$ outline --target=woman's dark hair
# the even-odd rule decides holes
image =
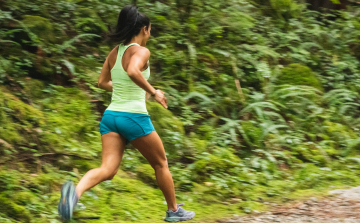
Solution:
[[[133,37],[139,34],[141,29],[146,25],[146,29],[148,29],[150,25],[150,20],[145,14],[138,12],[138,10],[136,6],[132,5],[127,5],[121,10],[118,18],[118,22],[116,26],[114,31],[109,34],[109,36],[111,40],[123,43],[125,45],[130,42]]]

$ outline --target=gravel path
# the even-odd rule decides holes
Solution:
[[[337,222],[352,223],[360,223],[360,187],[354,187],[349,189],[329,191],[329,196],[321,200],[319,200],[313,197],[305,201],[285,206],[273,204],[273,208],[268,212],[253,214],[246,216],[238,217],[234,217],[231,219],[216,221],[219,223],[269,223],[277,222],[286,223],[306,223],[310,222],[317,223],[333,223]]]

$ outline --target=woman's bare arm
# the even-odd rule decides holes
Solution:
[[[147,92],[151,94],[154,94],[156,90],[151,85],[143,76],[141,70],[147,63],[149,59],[150,55],[150,51],[146,48],[139,47],[131,57],[130,60],[129,65],[128,63],[127,73],[131,80],[133,81]]]
[[[150,51],[146,48],[140,48],[133,54],[131,58],[128,66],[127,73],[131,80],[136,84],[143,89],[148,93],[152,95],[155,95],[155,100],[159,102],[164,108],[167,108],[167,102],[166,98],[164,94],[161,90],[157,90],[153,87],[151,85],[143,76],[141,70],[147,63],[149,59],[150,55]]]
[[[154,95],[155,100],[159,102],[164,108],[167,108],[167,100],[165,96],[163,91],[157,90],[151,86],[149,82],[142,76],[141,68],[145,67],[150,56],[150,51],[146,48],[139,48],[134,54],[131,58],[128,66],[127,73],[131,80],[136,84],[147,92],[146,99],[150,98],[150,95]],[[112,87],[111,75],[110,68],[109,59],[112,53],[116,53],[117,49],[115,48],[109,55],[103,65],[98,81],[98,87],[106,90],[112,92],[113,88]]]
[[[102,68],[101,73],[98,80],[98,87],[104,89],[104,90],[112,92],[112,85],[110,69],[109,61],[109,57],[107,57],[105,62],[104,63]]]

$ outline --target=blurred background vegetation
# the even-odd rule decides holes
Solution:
[[[118,14],[123,6],[132,3],[151,18],[152,34],[147,46],[151,52],[151,84],[167,93],[169,107],[167,111],[154,102],[146,102],[155,128],[163,140],[176,186],[179,202],[186,201],[188,209],[197,211],[195,222],[211,220],[233,214],[246,213],[266,208],[263,202],[269,200],[287,201],[293,193],[306,193],[309,189],[320,190],[330,186],[359,185],[360,179],[360,3],[350,0],[318,0],[314,1],[278,0],[147,0],[130,1],[100,0],[0,0],[0,222],[57,222],[57,205],[61,183],[70,178],[76,182],[90,169],[100,166],[101,150],[99,123],[102,114],[110,102],[111,94],[96,87],[100,69],[107,55],[116,44],[106,41],[106,35],[116,23]],[[161,222],[166,210],[165,202],[156,184],[154,172],[139,152],[128,145],[118,176],[97,186],[82,197],[76,216],[100,216],[99,222]]]

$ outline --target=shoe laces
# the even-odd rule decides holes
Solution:
[[[185,203],[180,203],[182,204],[178,204],[177,207],[178,207],[176,211],[173,211],[169,209],[168,211],[170,211],[174,213],[178,212],[180,208],[183,209],[180,207],[185,205]]]

